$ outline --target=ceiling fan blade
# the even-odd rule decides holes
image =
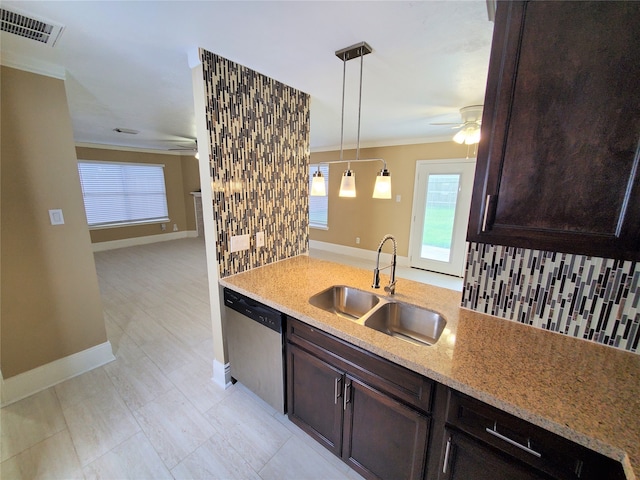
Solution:
[[[430,125],[450,125],[461,126],[463,125],[458,122],[459,123],[445,122],[440,122],[436,123],[430,123]]]

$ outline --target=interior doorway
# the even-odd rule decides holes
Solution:
[[[409,251],[410,263],[411,267],[462,277],[466,252],[466,235],[475,168],[475,159],[451,159],[445,160],[417,161],[416,170]]]

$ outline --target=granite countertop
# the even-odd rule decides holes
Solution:
[[[446,330],[434,346],[419,346],[389,336],[319,309],[307,303],[311,296],[333,285],[346,285],[385,296],[384,290],[371,290],[372,271],[320,260],[301,255],[219,280],[220,284],[260,301],[302,321],[396,363],[621,462],[628,479],[640,479],[640,355],[630,353],[461,308],[459,292],[402,279],[397,280],[395,299],[435,310],[447,318]],[[388,278],[384,273],[380,281],[383,286]]]

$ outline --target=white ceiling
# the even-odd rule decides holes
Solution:
[[[488,19],[485,1],[362,1],[358,2],[298,1],[281,2],[205,1],[1,1],[4,8],[15,8],[65,25],[66,29],[54,48],[4,32],[0,36],[3,64],[27,63],[58,66],[66,71],[66,86],[76,142],[167,149],[185,138],[196,138],[189,54],[201,47],[246,66],[311,95],[311,149],[316,151],[339,146],[342,63],[333,52],[365,40],[374,50],[364,58],[361,146],[428,142],[452,137],[451,127],[431,126],[431,122],[458,122],[460,107],[483,103],[493,24]],[[356,138],[359,59],[347,62],[347,80],[345,110],[345,145],[355,145]],[[113,132],[117,126],[141,131],[134,136]]]

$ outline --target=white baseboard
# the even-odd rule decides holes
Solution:
[[[93,252],[97,252],[121,248],[149,244],[159,242],[168,241],[186,238],[194,238],[198,236],[196,231],[183,231],[179,232],[173,232],[155,235],[145,236],[103,242],[93,243],[92,246]]]
[[[10,404],[62,382],[70,378],[77,376],[115,360],[110,342],[108,341],[85,350],[62,358],[15,376],[6,379],[1,379],[0,395],[1,399],[0,408]]]
[[[326,251],[337,254],[369,260],[375,264],[377,252],[375,251],[357,248],[336,244],[314,240],[309,240],[309,248]],[[409,257],[397,256],[396,258],[397,266],[409,267]],[[386,249],[391,247],[385,247],[385,251],[382,255],[386,254]]]
[[[230,371],[230,363],[223,364],[214,359],[213,362],[213,375],[212,379],[214,383],[225,389],[226,389],[232,386],[231,376]]]

